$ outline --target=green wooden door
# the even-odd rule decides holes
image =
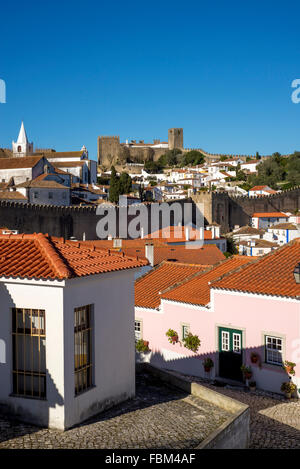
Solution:
[[[240,369],[243,362],[243,355],[242,332],[241,330],[219,327],[219,376],[221,377],[239,381],[243,380],[241,369]]]

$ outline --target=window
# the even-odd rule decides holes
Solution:
[[[87,305],[74,310],[74,351],[75,373],[75,395],[86,390],[92,386],[92,344],[91,331],[92,333],[91,324],[91,305]]]
[[[185,325],[187,324],[183,325],[182,326],[182,339],[184,339],[188,336],[190,328],[189,329],[189,325]]]
[[[229,332],[223,331],[222,332],[222,351],[229,351],[230,347],[229,340]]]
[[[38,198],[38,192],[34,192],[34,198]]]
[[[32,309],[12,308],[12,321],[13,325],[12,329],[13,339],[13,393],[20,396],[25,396],[39,398],[46,398],[46,362],[45,347],[46,343],[45,328],[45,310]]]
[[[63,192],[62,194],[62,198],[65,199],[66,199],[66,192]]]
[[[50,191],[48,195],[49,199],[53,199],[53,193],[51,192]]]
[[[142,321],[140,320],[135,320],[135,342],[136,342],[141,339],[142,339]]]
[[[276,337],[270,336],[265,336],[265,357],[266,363],[274,364],[278,365],[282,365],[283,340],[284,339]]]
[[[233,333],[233,352],[239,354],[241,354],[241,334],[235,333]]]

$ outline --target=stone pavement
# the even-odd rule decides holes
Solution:
[[[229,416],[227,412],[206,402],[177,390],[167,387],[148,374],[142,373],[137,376],[137,384],[136,397],[105,412],[66,432],[39,428],[35,426],[22,423],[13,422],[4,418],[0,418],[0,448],[106,448],[110,449],[143,448],[165,449],[194,448],[214,430],[222,424]]]
[[[300,449],[300,399],[293,399],[289,401],[283,396],[273,393],[264,392],[258,390],[254,392],[246,391],[240,387],[228,386],[224,387],[216,386],[207,381],[196,377],[184,376],[191,381],[195,381],[216,391],[246,404],[250,406],[250,448],[279,449]],[[179,375],[179,373],[173,373]]]

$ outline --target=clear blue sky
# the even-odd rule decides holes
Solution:
[[[85,143],[92,157],[96,157],[97,135],[119,135],[123,142],[126,138],[150,141],[155,137],[166,140],[168,127],[183,127],[185,147],[201,147],[211,152],[254,153],[269,154],[276,151],[283,153],[300,150],[300,106],[291,102],[291,82],[300,76],[300,5],[295,2],[269,1],[155,1],[114,1],[110,2],[66,0],[1,2],[0,78],[5,80],[7,88],[7,104],[0,104],[0,147],[11,147],[11,140],[16,139],[22,119],[29,137],[37,147],[51,147],[59,151],[80,149]]]

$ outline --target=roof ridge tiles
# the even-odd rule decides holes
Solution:
[[[73,276],[73,272],[71,270],[66,264],[64,260],[60,255],[52,243],[50,237],[41,233],[36,234],[34,239],[38,242],[36,243],[54,270],[59,278],[70,278]]]

